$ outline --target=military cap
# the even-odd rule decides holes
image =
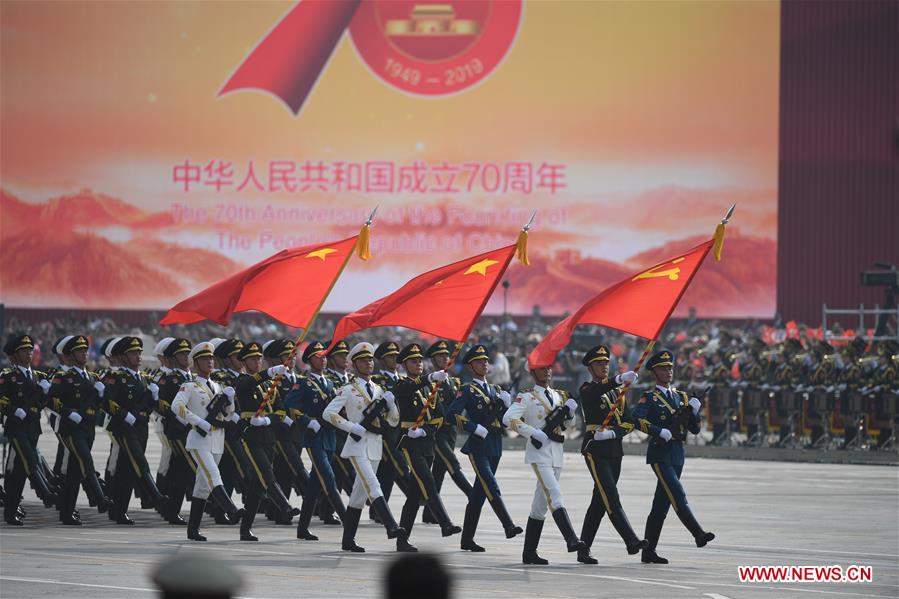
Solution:
[[[594,362],[601,361],[610,361],[610,352],[608,347],[604,345],[598,345],[587,351],[582,360],[582,363],[585,367]]]
[[[220,344],[227,340],[224,338],[216,337],[209,340],[209,342],[215,347],[213,348],[218,348]]]
[[[113,350],[115,346],[122,337],[113,337],[106,340],[101,346],[101,352],[104,356],[108,358],[114,355]]]
[[[451,352],[449,344],[444,340],[439,340],[429,346],[424,355],[429,358],[433,358],[435,356],[444,354],[449,355]]]
[[[247,343],[243,346],[238,354],[238,359],[243,360],[250,357],[259,357],[263,356],[261,347],[256,341]]]
[[[282,356],[291,354],[294,350],[296,346],[295,341],[288,339],[280,339],[278,347],[278,356]]]
[[[663,349],[652,356],[646,363],[646,369],[651,370],[657,367],[669,367],[674,365],[674,355],[672,351],[665,349]]]
[[[172,337],[165,337],[158,342],[154,348],[154,355],[164,355],[165,349],[176,339]]]
[[[271,340],[262,345],[262,349],[263,355],[268,358],[276,358],[291,353],[295,347],[295,343],[291,340],[287,339],[278,339],[274,340]]]
[[[215,348],[211,342],[200,342],[191,349],[189,351],[189,358],[192,360],[205,357],[213,357]]]
[[[402,363],[408,360],[423,357],[421,346],[417,343],[411,343],[404,347],[398,354],[398,361]]]
[[[358,359],[370,358],[374,358],[374,347],[371,343],[365,342],[360,342],[355,345],[349,353],[349,358],[352,362]]]
[[[487,349],[483,344],[476,344],[469,349],[463,357],[463,361],[466,365],[476,360],[489,360]]]
[[[122,355],[131,351],[143,351],[143,342],[141,338],[134,336],[126,336],[117,342],[113,350],[115,354]]]
[[[162,591],[162,597],[195,597],[208,599],[233,597],[244,582],[239,572],[227,562],[197,554],[179,554],[164,561],[155,568],[151,576],[153,581]]]
[[[345,354],[349,354],[350,350],[348,343],[344,340],[339,340],[334,346],[328,353],[329,356],[334,355]]]
[[[225,358],[239,353],[244,346],[243,342],[238,339],[222,339],[217,342],[213,341],[210,341],[214,348],[214,356],[221,358]]]
[[[311,358],[316,355],[322,354],[326,348],[326,346],[323,342],[319,341],[315,341],[309,343],[303,352],[302,357],[303,362],[308,364]]]
[[[270,357],[272,357],[270,353],[269,354],[269,349],[275,342],[275,340],[269,340],[265,342],[261,345],[263,356]]]
[[[164,355],[168,357],[172,357],[179,353],[187,352],[191,352],[191,345],[188,339],[182,338],[174,338],[164,350]],[[213,346],[210,342],[209,346]]]
[[[32,338],[27,334],[23,334],[21,335],[13,335],[9,337],[3,348],[4,353],[10,355],[22,349],[33,349],[34,345]]]
[[[62,353],[62,349],[68,340],[72,338],[71,334],[64,337],[60,337],[53,345],[53,353],[57,355],[57,356]]]
[[[82,335],[77,335],[71,337],[65,344],[62,349],[62,354],[69,355],[75,351],[81,349],[87,349],[89,345],[86,337]]]
[[[893,354],[899,351],[899,343],[893,340],[889,339],[882,342],[878,344],[877,353],[880,356],[884,356],[888,357]]]
[[[387,341],[378,345],[378,346],[374,353],[374,357],[380,360],[388,356],[400,354],[398,344],[394,341]]]

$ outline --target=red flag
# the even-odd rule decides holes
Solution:
[[[159,323],[163,325],[193,323],[208,319],[226,326],[234,312],[258,310],[287,325],[304,328],[320,307],[353,252],[359,235],[339,241],[283,250],[273,256],[219,282],[174,306]]]
[[[593,324],[605,326],[650,339],[655,339],[667,321],[690,282],[715,242],[710,240],[682,255],[658,264],[635,275],[607,289],[587,302],[576,312],[561,322],[534,348],[528,359],[529,369],[552,364],[555,360],[557,353],[569,343],[574,326],[581,324]]]
[[[342,318],[335,328],[332,345],[352,333],[368,328],[380,326],[402,326],[451,340],[462,341],[467,337],[470,327],[479,316],[516,252],[516,245],[511,245],[453,263],[417,276],[392,294],[376,301]]]

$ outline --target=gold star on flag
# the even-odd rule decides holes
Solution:
[[[330,248],[323,248],[309,253],[304,257],[311,258],[315,257],[319,258],[323,261],[325,261],[327,256],[328,255],[337,251],[337,250]]]
[[[473,273],[478,273],[482,275],[482,276],[486,276],[487,269],[492,265],[499,263],[496,260],[484,259],[470,266],[464,274],[467,275]]]

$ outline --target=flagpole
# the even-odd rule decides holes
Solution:
[[[497,277],[491,290],[485,297],[475,317],[470,323],[464,335],[458,342],[447,364],[443,370],[448,371],[453,365],[464,343],[468,338],[482,312],[512,259],[513,255],[517,255],[520,261],[525,265],[529,264],[527,253],[527,236],[535,218],[536,211],[534,211],[529,220],[522,228],[516,244],[516,252],[510,254],[505,263],[501,274]],[[438,389],[437,383],[431,383],[431,388],[428,398],[414,423],[413,428],[420,427],[429,409],[436,407],[435,399]]]
[[[653,339],[647,346],[634,371],[639,373],[646,358],[656,343],[656,339],[666,324],[681,298],[697,273],[700,268],[696,268],[682,289],[681,293],[671,307],[665,319],[662,324],[656,332]],[[716,227],[713,237],[713,245],[708,248],[713,251],[716,261],[720,261],[721,254],[723,247],[725,227],[729,222],[735,209],[735,203],[729,209],[724,217]],[[599,430],[605,430],[612,416],[621,404],[631,384],[626,382],[622,389],[604,420]],[[706,253],[703,257],[703,261],[708,252],[708,249]]]
[[[366,260],[371,257],[368,245],[370,228],[378,208],[376,207],[362,227],[355,245],[352,251],[348,252],[339,271],[332,281],[313,314],[297,339],[288,357],[288,363],[292,365],[300,346],[307,336],[328,297],[347,266],[350,259],[355,252],[361,259]],[[270,404],[274,395],[274,390],[278,387],[283,376],[278,374],[273,379],[256,413],[256,417],[262,416],[265,410]]]

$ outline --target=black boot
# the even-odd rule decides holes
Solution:
[[[349,507],[347,507],[343,521],[344,530],[342,540],[342,550],[345,551],[361,553],[365,552],[365,549],[357,545],[354,539],[361,514],[361,509]]]
[[[438,522],[432,513],[428,505],[425,505],[423,509],[422,516],[422,522],[428,524],[437,524]]]
[[[392,539],[407,535],[405,530],[397,524],[388,506],[383,497],[379,497],[372,501],[372,507],[377,511],[379,516],[385,527],[388,539]]]
[[[609,518],[617,532],[625,543],[629,555],[634,555],[647,546],[646,541],[638,539],[625,513],[621,510],[617,510],[609,513]]]
[[[327,501],[338,517],[342,521],[345,515],[345,507],[339,492],[336,488],[330,489],[326,489]]]
[[[138,481],[138,485],[140,489],[142,505],[145,502],[149,508],[155,508],[163,505],[168,501],[168,497],[162,494],[157,487],[154,478],[147,472],[142,474]]]
[[[481,506],[475,506],[470,503],[466,506],[461,539],[461,549],[474,552],[485,552],[485,549],[474,542],[474,535],[476,531],[480,517],[481,511]]]
[[[226,491],[223,485],[218,485],[212,489],[210,496],[217,507],[223,511],[231,522],[239,520],[244,516],[245,510],[237,508]]]
[[[499,496],[494,496],[493,501],[490,502],[491,506],[501,523],[504,529],[506,538],[512,538],[523,532],[521,527],[515,525],[512,520],[501,497]]]
[[[317,541],[318,537],[310,533],[308,529],[310,526],[313,510],[317,501],[306,498],[304,499],[299,517],[296,535],[297,539],[313,541]]]
[[[683,504],[676,512],[679,518],[686,528],[693,536],[697,547],[703,547],[716,537],[713,533],[704,531],[693,514],[688,504]]]
[[[291,524],[292,517],[299,514],[300,510],[291,505],[278,484],[271,484],[267,490],[268,496],[271,501],[281,513],[283,518],[287,519],[287,524]],[[275,519],[280,523],[284,523],[284,520]]]
[[[191,502],[191,506],[187,530],[187,537],[189,540],[200,541],[207,541],[206,537],[200,534],[199,527],[203,516],[206,501],[195,497]]]
[[[590,549],[595,538],[600,522],[606,511],[597,508],[595,505],[591,504],[586,513],[582,527],[580,538],[585,543],[585,549],[578,551],[578,561],[585,564],[595,565],[599,562],[590,554]]]
[[[245,505],[243,517],[241,518],[240,531],[240,541],[258,541],[258,537],[254,535],[251,529],[256,516],[260,501],[259,496],[247,496],[245,499]]]
[[[405,532],[405,534],[397,538],[397,551],[404,552],[417,552],[417,549],[408,542],[408,539],[411,535],[415,520],[418,511],[419,505],[417,501],[411,501],[407,499],[402,508],[399,525]]]
[[[471,491],[472,487],[470,483],[461,471],[458,470],[452,474],[451,478],[457,486],[466,496],[466,497],[470,496]]]
[[[335,517],[330,502],[324,500],[320,496],[317,506],[318,517],[323,524],[327,525],[338,526],[342,524],[341,520]]]
[[[434,495],[428,499],[427,503],[441,528],[442,537],[447,537],[461,532],[463,530],[458,526],[453,524],[439,495]]]
[[[552,511],[552,515],[562,535],[566,542],[568,552],[580,551],[586,549],[586,545],[578,538],[574,530],[569,517],[566,508],[562,507]]]
[[[646,546],[643,550],[641,556],[641,562],[646,563],[665,564],[669,563],[667,559],[660,556],[656,553],[656,548],[660,535],[664,521],[664,516],[660,518],[656,517],[651,513],[647,520],[644,536],[646,540]]]
[[[550,562],[540,557],[537,553],[537,548],[544,524],[544,520],[538,520],[533,518],[529,518],[526,526],[525,539],[522,557],[522,563],[533,565],[546,565]]]

